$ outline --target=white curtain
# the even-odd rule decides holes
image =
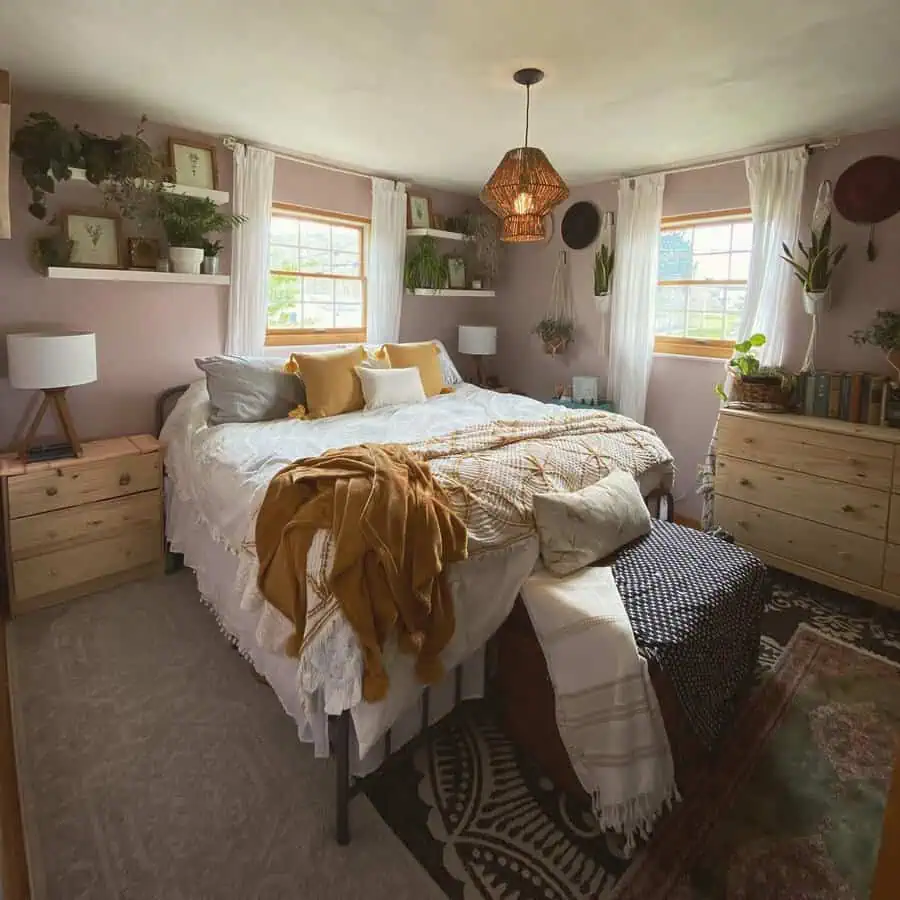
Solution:
[[[372,210],[369,246],[369,268],[367,292],[367,343],[397,342],[399,338],[401,310],[404,286],[404,271],[406,244],[407,198],[405,184],[372,177]]]
[[[616,236],[616,264],[612,287],[609,374],[609,392],[618,412],[639,422],[644,420],[654,341],[654,307],[658,276],[658,255],[665,176],[661,173],[620,180],[618,192],[618,222]]]
[[[783,365],[785,350],[785,334],[792,289],[792,270],[781,258],[783,242],[792,248],[797,240],[808,155],[804,147],[746,157],[746,164],[753,224],[753,241],[745,307],[738,330],[738,342],[755,333],[763,333],[768,340],[758,355],[763,366]]]
[[[262,355],[265,343],[267,315],[269,260],[269,238],[273,191],[275,158],[273,152],[236,143],[233,149],[233,212],[247,217],[247,221],[234,230],[232,249],[232,269],[226,342],[226,353],[234,355]]]

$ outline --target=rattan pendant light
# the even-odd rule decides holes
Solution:
[[[543,240],[545,236],[543,219],[550,210],[569,196],[568,187],[553,167],[542,150],[528,146],[530,107],[530,87],[545,78],[542,70],[532,68],[518,70],[513,76],[515,81],[526,88],[526,120],[524,145],[507,152],[480,194],[481,201],[502,219],[501,241],[510,242],[531,242]]]

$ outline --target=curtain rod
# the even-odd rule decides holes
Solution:
[[[621,175],[620,178],[626,179],[651,174],[662,174],[667,175],[700,170],[743,161],[747,156],[784,150],[804,148],[811,154],[817,151],[831,149],[839,145],[839,138],[828,141],[810,142],[794,145],[781,145],[752,149],[728,157],[663,169],[650,169]]]

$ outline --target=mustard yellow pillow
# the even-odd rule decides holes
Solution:
[[[407,368],[414,367],[418,368],[424,390],[427,397],[431,397],[442,393],[451,393],[453,389],[444,385],[440,364],[438,345],[432,341],[425,342],[398,344],[385,344],[383,348],[392,368]]]
[[[297,374],[304,383],[306,394],[306,407],[299,406],[290,415],[295,418],[323,418],[363,409],[365,404],[360,381],[355,371],[355,366],[361,365],[366,358],[366,351],[361,345],[353,349],[315,353],[293,353],[284,368],[286,372]]]

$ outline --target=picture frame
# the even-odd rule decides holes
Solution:
[[[214,190],[218,190],[218,173],[215,147],[211,145],[169,138],[169,163],[175,183],[179,185]]]
[[[447,256],[448,278],[448,287],[451,289],[465,289],[467,285],[466,278],[465,262],[464,258],[456,256]]]
[[[439,230],[445,230],[446,224],[446,217],[437,213],[432,213],[431,216],[432,228]]]
[[[595,404],[600,400],[600,379],[596,376],[572,376],[571,394],[573,401],[582,403]]]
[[[156,270],[157,262],[160,257],[160,241],[154,238],[136,237],[129,237],[127,241],[127,264],[129,269],[146,270]]]
[[[62,217],[62,228],[65,238],[73,242],[69,265],[75,267],[106,269],[122,269],[122,250],[121,217],[102,211],[68,211]]]
[[[409,215],[409,227],[414,228],[431,228],[431,207],[429,198],[421,196],[409,195],[408,201]]]

